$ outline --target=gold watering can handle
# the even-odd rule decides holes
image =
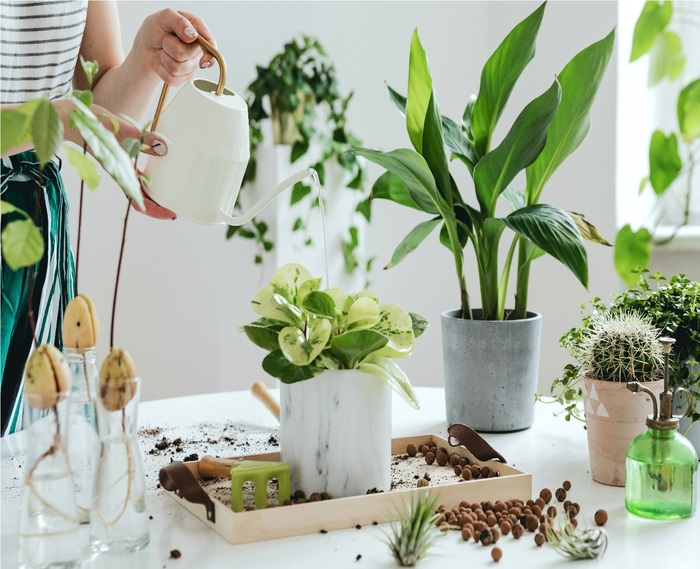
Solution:
[[[218,63],[220,71],[219,79],[215,93],[218,97],[223,93],[226,80],[226,64],[220,52],[209,42],[200,35],[194,40],[205,50],[215,57]],[[169,89],[169,85],[164,83],[156,109],[154,117],[151,126],[151,131],[155,131],[164,105],[166,100]]]

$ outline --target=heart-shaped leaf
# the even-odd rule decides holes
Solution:
[[[281,350],[277,350],[270,353],[263,359],[262,366],[265,371],[272,376],[280,379],[283,383],[290,384],[305,380],[314,377],[323,371],[323,368],[319,368],[312,366],[298,366],[290,362],[283,354]]]
[[[379,318],[379,309],[376,300],[368,297],[358,297],[349,308],[346,322],[348,330],[353,330],[369,328],[376,324]]]
[[[312,291],[303,298],[302,305],[303,310],[309,313],[323,318],[334,319],[336,314],[336,305],[332,296],[325,292],[319,291]]]
[[[382,349],[377,351],[377,355],[385,356],[393,358],[399,358],[407,356],[412,352],[415,338],[413,332],[413,322],[409,313],[402,306],[395,304],[383,304],[379,309],[379,319],[372,329],[387,338],[387,343]]]
[[[355,330],[335,337],[331,342],[331,348],[332,352],[341,362],[345,369],[355,369],[359,363],[369,355],[383,347],[388,341],[386,337],[377,332],[370,330]]]

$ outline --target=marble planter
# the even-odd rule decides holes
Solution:
[[[625,485],[625,463],[628,447],[635,438],[646,430],[646,418],[654,412],[651,400],[647,394],[628,391],[625,382],[606,381],[591,379],[584,375],[583,380],[583,402],[585,411],[592,480],[607,485],[621,487]],[[663,390],[663,379],[642,384],[658,396]]]
[[[328,370],[314,378],[292,384],[281,384],[280,448],[282,461],[289,463],[292,493],[300,489],[308,496],[314,492],[327,492],[334,498],[363,495],[369,490],[390,491],[391,427],[391,389],[385,381],[357,370]]]
[[[528,311],[528,319],[505,321],[480,320],[482,310],[473,310],[474,320],[458,318],[459,311],[444,312],[441,319],[446,409],[448,424],[463,423],[478,431],[493,432],[504,432],[522,430],[530,427],[534,421],[535,401],[540,348],[541,315]]]

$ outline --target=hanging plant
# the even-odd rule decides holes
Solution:
[[[265,141],[260,122],[270,118],[273,128],[274,144],[287,144],[291,146],[290,162],[294,163],[309,153],[312,146],[320,152],[318,159],[311,167],[317,171],[321,185],[325,184],[326,166],[335,162],[347,173],[349,181],[344,188],[359,193],[356,211],[370,222],[370,203],[363,193],[367,173],[361,161],[347,150],[362,144],[347,128],[347,112],[353,93],[342,96],[338,88],[335,68],[318,39],[306,36],[287,42],[281,52],[275,55],[266,66],[257,66],[257,77],[247,88],[249,112],[251,157],[244,178],[244,185],[255,180],[256,168],[255,150]],[[236,236],[254,240],[258,246],[255,263],[262,264],[264,254],[274,249],[274,244],[269,237],[267,223],[261,220],[254,220],[244,226],[228,228],[227,239]],[[357,226],[349,225],[342,246],[346,270],[350,275],[360,266],[369,272],[372,260],[364,261],[358,257]],[[311,185],[299,181],[291,191],[290,206],[307,202],[309,208],[319,207],[318,199],[311,196]],[[305,231],[307,227],[306,214],[297,206],[299,213],[289,230],[293,232]],[[312,240],[307,236],[304,243],[311,246]],[[268,100],[270,111],[265,108]]]

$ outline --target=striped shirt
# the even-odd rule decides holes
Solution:
[[[0,102],[4,104],[11,103],[20,103],[43,96],[53,99],[60,98],[70,91],[84,30],[87,12],[87,0],[0,0]]]

